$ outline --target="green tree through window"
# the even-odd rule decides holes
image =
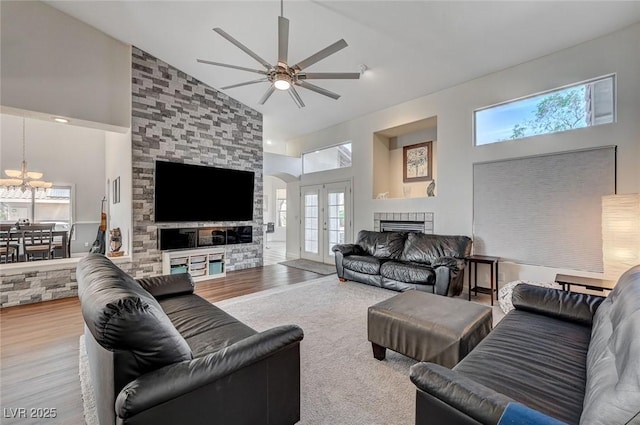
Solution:
[[[550,94],[538,102],[535,109],[535,118],[522,124],[515,124],[510,139],[516,139],[536,135],[556,132],[585,127],[587,126],[586,113],[585,86],[580,87]]]
[[[614,95],[614,76],[608,76],[589,81],[507,102],[474,111],[475,125],[475,145],[481,145],[565,131],[614,122],[615,118]]]

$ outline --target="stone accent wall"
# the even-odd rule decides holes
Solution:
[[[255,172],[254,203],[254,220],[247,222],[162,223],[162,227],[179,227],[253,225],[253,243],[226,246],[227,270],[233,270],[263,266],[263,176],[262,115],[255,111],[137,48],[132,47],[132,114],[133,218],[132,262],[117,262],[119,267],[137,278],[162,274],[161,254],[157,245],[157,226],[154,222],[153,210],[154,188],[154,164],[156,159],[245,170]],[[0,308],[68,297],[77,296],[77,285],[74,267],[67,264],[53,270],[32,271],[4,270],[0,271]],[[181,202],[178,194],[175,202]],[[207,193],[203,187],[203,197]]]
[[[78,287],[76,279],[75,267],[67,267],[63,269],[44,271],[16,271],[2,274],[0,286],[0,306],[4,307],[13,305],[26,304],[69,297],[76,296]]]
[[[160,60],[134,47],[132,61],[132,116],[133,212],[133,267],[135,278],[160,274],[162,270],[161,255],[157,245],[157,226],[154,222],[154,160],[162,160],[251,171],[255,172],[254,203],[254,220],[250,222],[237,222],[163,223],[162,227],[179,227],[253,225],[253,243],[227,246],[227,270],[240,269],[261,266],[263,262],[263,175],[262,114],[234,100]],[[207,196],[207,189],[215,193],[215,186],[213,182],[211,187],[203,187],[203,196]],[[179,194],[176,194],[176,202],[181,202]],[[234,202],[230,199],[215,202]]]

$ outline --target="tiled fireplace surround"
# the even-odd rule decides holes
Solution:
[[[131,262],[117,262],[119,267],[138,278],[162,273],[161,254],[157,246],[157,226],[153,220],[153,172],[155,159],[209,165],[254,171],[256,180],[255,190],[254,219],[249,222],[230,222],[225,225],[253,225],[253,243],[237,245],[227,249],[228,270],[261,266],[263,259],[262,241],[263,237],[263,181],[262,114],[221,93],[179,70],[133,46],[132,51],[132,96],[133,234]],[[56,265],[43,263],[41,269],[0,270],[0,308],[76,296],[77,286],[74,264]],[[189,223],[189,227],[217,225],[215,223]],[[181,223],[173,223],[162,227],[179,227]]]
[[[428,233],[432,234],[434,230],[434,213],[430,212],[374,212],[374,231],[381,231],[381,222],[420,222],[424,223],[424,233]]]

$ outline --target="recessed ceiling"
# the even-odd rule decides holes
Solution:
[[[307,107],[298,109],[285,92],[277,91],[264,106],[257,103],[267,88],[267,83],[229,89],[225,93],[264,114],[264,139],[281,142],[412,99],[599,37],[640,21],[640,2],[557,1],[315,1],[284,1],[284,16],[290,20],[289,58],[294,63],[342,38],[348,42],[348,47],[309,68],[309,72],[357,72],[361,63],[370,68],[360,80],[324,80],[317,84],[342,95],[337,101],[306,90],[299,90]],[[254,79],[254,74],[197,63],[198,58],[256,68],[257,62],[211,30],[220,27],[268,61],[277,62],[277,18],[280,13],[280,1],[260,1],[46,1],[50,5],[95,27],[119,40],[136,46],[216,88]]]

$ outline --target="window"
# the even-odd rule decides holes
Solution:
[[[477,146],[481,145],[570,130],[615,122],[614,96],[614,76],[611,75],[543,93],[481,109],[474,112],[475,133],[475,142]]]
[[[286,195],[286,189],[276,189],[276,208],[277,212],[276,223],[278,227],[286,227],[286,216],[287,212]]]
[[[351,142],[303,154],[302,156],[303,162],[303,174],[330,170],[348,167],[352,165],[352,149]]]
[[[72,186],[53,186],[52,188],[44,190],[27,190],[23,192],[19,189],[14,189],[10,190],[5,188],[0,188],[0,221],[14,223],[21,219],[26,219],[32,222],[49,222],[56,223],[56,229],[68,229],[72,221]]]

